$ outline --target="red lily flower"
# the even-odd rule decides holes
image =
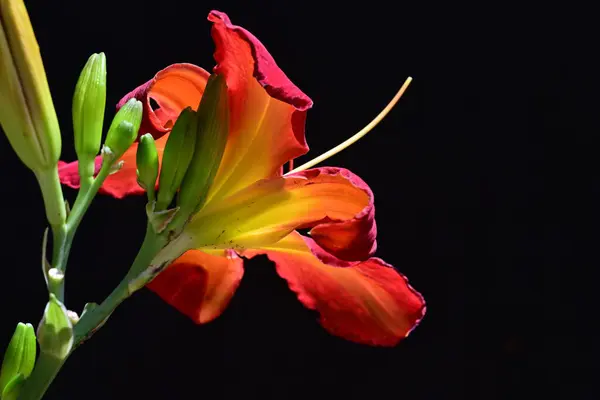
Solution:
[[[374,216],[373,193],[361,179],[346,169],[329,167],[311,169],[283,175],[283,165],[309,151],[304,134],[305,113],[312,105],[311,99],[295,86],[279,68],[264,46],[248,31],[232,24],[225,14],[213,10],[207,18],[213,23],[212,35],[216,45],[214,72],[224,77],[228,88],[230,114],[229,131],[224,155],[203,207],[194,215],[182,234],[188,250],[147,286],[169,303],[198,323],[209,322],[221,314],[234,294],[243,276],[243,257],[250,258],[263,254],[276,264],[277,273],[285,279],[304,305],[319,312],[321,324],[331,333],[359,343],[390,346],[407,336],[425,314],[425,301],[392,266],[372,256],[376,248],[376,226]],[[209,75],[205,70],[191,64],[174,64],[161,71],[152,79],[124,97],[118,107],[134,96],[144,103],[144,119],[140,133],[150,132],[157,140],[157,147],[161,155],[169,133],[180,112],[188,106],[197,108]],[[101,191],[118,198],[144,192],[136,183],[135,158],[137,143],[123,155],[124,167],[105,181]],[[60,168],[61,181],[71,187],[78,187],[77,165],[63,163]],[[309,239],[295,231],[311,227]],[[151,107],[150,98],[158,104],[158,110]]]

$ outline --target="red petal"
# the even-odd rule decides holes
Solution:
[[[221,251],[219,255],[215,252],[211,254],[196,250],[191,250],[185,253],[146,286],[156,293],[164,300],[197,323],[206,323],[216,318],[224,311],[239,285],[243,275],[243,261],[233,251]]]
[[[335,182],[342,179],[347,181],[357,188],[366,193],[368,201],[361,210],[350,219],[338,221],[330,218],[331,222],[322,222],[312,228],[309,235],[322,247],[330,253],[343,260],[352,261],[363,261],[375,253],[377,246],[376,239],[377,231],[375,217],[374,196],[369,186],[359,177],[347,169],[330,167],[311,169],[288,175],[286,177],[302,176],[314,182]]]
[[[258,254],[266,254],[276,265],[278,274],[288,281],[290,288],[297,293],[299,300],[308,308],[316,310],[321,314],[320,322],[326,330],[333,334],[358,343],[386,346],[393,346],[408,335],[421,320],[425,312],[425,304],[422,296],[408,284],[408,280],[391,266],[380,259],[373,258],[357,263],[345,263],[326,253],[311,239],[294,232],[274,245],[258,250],[249,250],[242,254],[247,257],[252,257]],[[317,258],[314,253],[321,253]],[[322,260],[330,260],[326,264]]]
[[[229,90],[230,104],[230,132],[224,155],[207,200],[225,197],[261,179],[278,175],[284,163],[309,151],[304,136],[304,126],[306,110],[312,106],[312,101],[293,84],[281,70],[263,45],[248,31],[240,27],[232,25],[228,17],[222,13],[213,10],[207,18],[213,22],[212,34],[216,47],[215,58],[218,64],[213,71],[224,76]]]
[[[228,68],[235,68],[235,58],[253,58],[253,75],[272,97],[292,105],[300,111],[304,111],[312,107],[312,100],[293,84],[285,74],[277,65],[275,61],[263,44],[251,33],[243,28],[232,24],[229,18],[225,13],[214,10],[208,15],[208,20],[214,22],[213,37],[217,46],[215,57],[219,65],[215,68],[215,72],[227,74]],[[251,54],[246,52],[246,46],[235,43],[240,38],[250,45]]]
[[[58,161],[58,170],[60,181],[63,184],[74,189],[78,189],[80,186],[80,178],[78,168],[78,162],[76,161],[68,163],[63,161]],[[101,156],[95,157],[95,163],[94,176],[99,172],[102,162]]]
[[[171,130],[172,126],[183,109],[189,106],[196,110],[198,106],[208,79],[209,73],[203,69],[192,64],[181,63],[171,65],[160,71],[149,81],[135,89],[121,99],[117,106],[117,110],[121,107],[130,99],[134,97],[142,102],[144,109],[143,118],[139,134],[151,133],[157,139]],[[154,100],[160,108],[153,110],[150,103],[150,99]]]
[[[119,160],[124,162],[122,168],[114,174],[108,176],[100,188],[99,193],[109,195],[118,199],[131,195],[141,195],[146,192],[137,184],[136,161],[137,141],[127,150]],[[78,161],[67,163],[59,160],[58,169],[61,183],[75,189],[80,188],[80,179],[78,171]],[[156,147],[161,161],[168,134],[155,141]],[[102,162],[102,156],[95,157],[95,170],[94,174],[96,175],[100,169]]]

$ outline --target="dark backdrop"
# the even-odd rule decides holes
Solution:
[[[255,1],[52,1],[27,0],[63,131],[63,160],[74,160],[70,110],[72,94],[80,70],[91,52],[105,51],[108,61],[107,119],[112,117],[117,99],[170,63],[186,61],[211,69],[213,47],[206,15],[212,8],[227,12],[234,23],[244,26],[262,40],[286,74],[316,102],[307,120],[307,136],[313,157],[332,147],[369,122],[389,100],[409,74],[415,80],[397,107],[373,133],[325,164],[347,167],[364,178],[375,191],[379,232],[379,255],[405,273],[428,301],[428,313],[419,328],[396,348],[384,349],[356,345],[327,335],[317,323],[316,314],[303,308],[266,258],[248,262],[243,282],[226,312],[212,324],[196,326],[145,289],[123,304],[94,338],[74,353],[49,391],[47,399],[232,399],[236,398],[487,399],[542,398],[593,399],[595,312],[592,307],[595,282],[583,273],[598,268],[595,208],[598,203],[597,154],[597,94],[592,78],[598,70],[591,63],[597,51],[586,10],[502,5],[469,6],[395,2]],[[33,175],[21,165],[3,136],[0,140],[3,210],[0,349],[7,343],[17,321],[38,322],[46,297],[38,260],[45,215]],[[142,239],[145,222],[143,197],[121,201],[99,196],[78,231],[68,273],[67,300],[69,308],[80,310],[87,301],[101,301],[124,275]],[[66,190],[66,197],[74,201],[75,191]]]

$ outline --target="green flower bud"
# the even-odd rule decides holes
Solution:
[[[50,299],[46,306],[42,320],[39,325],[37,334],[41,352],[51,355],[58,359],[64,359],[68,355],[72,348],[74,342],[73,327],[66,308],[56,297],[54,294],[50,294]]]
[[[189,215],[195,213],[204,203],[208,190],[212,184],[222,158],[229,130],[229,108],[227,88],[224,77],[212,74],[208,81],[197,112],[198,116],[197,134],[193,158],[182,182],[177,202],[183,215]]]
[[[82,178],[93,176],[94,168],[94,158],[99,153],[102,135],[106,96],[106,60],[104,52],[90,56],[79,77],[74,94],[72,111],[75,143],[75,148],[79,162],[79,171]]]
[[[132,98],[118,111],[113,120],[107,134],[105,146],[109,148],[112,155],[112,161],[116,160],[121,157],[126,150],[132,145],[136,138],[140,127],[143,112],[142,103],[136,99]]]
[[[19,323],[7,348],[0,371],[0,394],[4,392],[10,382],[20,376],[23,378],[28,378],[34,367],[36,356],[36,339],[34,330],[32,324],[27,324]],[[11,392],[14,389],[10,388]],[[17,383],[16,381],[13,386]]]
[[[148,133],[141,136],[138,146],[136,157],[138,184],[147,191],[150,201],[154,201],[154,194],[156,182],[158,175],[159,165],[158,154],[154,139],[151,134]]]
[[[197,117],[196,113],[189,107],[181,112],[173,127],[165,146],[160,174],[158,198],[155,211],[160,211],[168,207],[176,194],[190,164],[194,152],[196,139]]]
[[[17,155],[27,167],[34,171],[46,170],[55,167],[59,159],[61,148],[61,139],[59,127],[37,41],[23,0],[0,0],[0,124]]]
[[[26,379],[23,374],[19,373],[10,380],[0,392],[0,399],[5,400],[17,400],[20,392],[20,390]]]

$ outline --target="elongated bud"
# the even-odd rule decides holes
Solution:
[[[50,294],[50,299],[46,306],[42,320],[38,328],[37,334],[41,352],[51,355],[56,358],[63,359],[68,355],[72,348],[74,340],[72,321],[69,318],[68,312],[64,305],[52,294]]]
[[[117,160],[133,143],[137,137],[141,122],[142,116],[142,102],[132,98],[118,111],[113,120],[107,134],[105,144],[111,151],[113,156],[113,160]]]
[[[16,384],[30,375],[33,369],[36,358],[36,339],[34,330],[31,324],[18,323],[16,329],[5,353],[0,371],[0,394],[4,392],[8,388],[7,392],[14,392]],[[12,382],[11,387],[6,388]]]
[[[79,162],[79,171],[82,178],[94,176],[94,158],[99,153],[102,136],[106,96],[106,58],[103,52],[90,56],[79,77],[74,94],[72,112],[75,143],[75,148]]]
[[[61,148],[60,131],[38,45],[23,0],[0,0],[0,124],[13,148],[25,165],[34,171],[44,170],[56,166],[59,159]]]
[[[196,113],[189,107],[181,112],[169,136],[164,150],[160,175],[158,197],[155,211],[160,211],[168,207],[178,190],[192,159],[194,152],[196,139],[197,119]]]
[[[225,79],[221,76],[212,74],[208,81],[197,113],[198,122],[194,155],[180,188],[177,204],[181,208],[180,212],[184,214],[193,214],[204,204],[208,190],[212,184],[222,158],[228,134],[229,124],[229,109],[227,89]]]
[[[154,191],[158,175],[159,165],[158,154],[154,139],[151,134],[147,133],[140,137],[136,157],[138,184],[147,191],[150,201],[154,200]]]
[[[5,400],[18,400],[18,395],[19,397],[20,390],[26,379],[22,374],[18,374],[12,378],[5,386],[0,393],[0,399]]]

